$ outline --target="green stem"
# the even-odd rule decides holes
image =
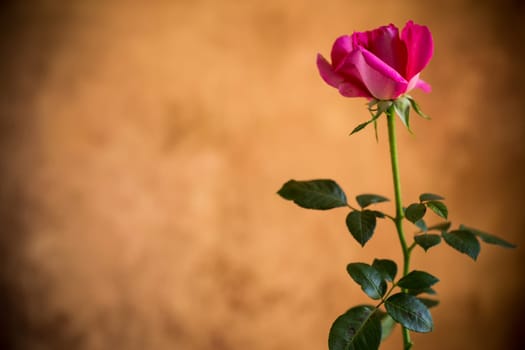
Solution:
[[[393,105],[386,111],[388,127],[389,145],[391,161],[395,197],[396,215],[394,219],[395,224],[402,250],[403,254],[403,277],[408,274],[409,270],[411,250],[407,245],[403,228],[403,224],[404,214],[401,195],[401,189],[397,145],[395,125],[395,114]],[[404,350],[410,350],[412,347],[412,343],[410,337],[409,330],[402,326],[402,329]],[[403,292],[407,292],[404,289]]]

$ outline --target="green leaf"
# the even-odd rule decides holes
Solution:
[[[397,265],[394,261],[387,259],[374,259],[372,266],[373,267],[381,274],[382,278],[386,280],[391,282],[394,280],[397,273]]]
[[[439,305],[439,300],[426,298],[420,297],[417,298],[429,309],[438,305]]]
[[[383,212],[374,210],[371,210],[372,213],[378,218],[385,218],[386,216]]]
[[[376,216],[374,212],[367,210],[361,211],[353,211],[349,213],[346,219],[346,222],[348,229],[354,238],[363,246],[365,245],[367,241],[371,238],[374,232],[376,224]]]
[[[410,132],[412,132],[410,128],[409,122],[410,102],[407,98],[399,98],[394,101],[394,108],[397,114],[400,118],[403,123],[407,128]]]
[[[442,236],[447,244],[458,251],[467,255],[476,261],[480,251],[480,246],[479,242],[474,234],[469,231],[463,230],[455,230],[448,233],[443,231]]]
[[[475,229],[467,227],[463,225],[460,225],[460,230],[464,230],[468,231],[472,233],[478,237],[484,242],[488,244],[491,244],[500,246],[506,248],[514,248],[518,247],[516,245],[511,243],[491,234]]]
[[[441,223],[428,227],[428,231],[431,231],[436,230],[441,232],[445,232],[448,231],[451,225],[451,222],[444,222],[442,223]]]
[[[409,273],[398,281],[397,285],[402,288],[411,289],[424,289],[428,288],[432,286],[440,280],[432,275],[424,271],[413,270]]]
[[[419,228],[421,232],[427,232],[428,230],[426,223],[423,219],[418,219],[414,224]]]
[[[405,217],[410,221],[414,223],[423,218],[426,212],[426,208],[425,205],[418,203],[414,203],[409,205],[406,209],[405,213]]]
[[[425,203],[427,207],[431,209],[433,211],[438,215],[445,219],[449,218],[448,217],[448,210],[446,206],[443,202],[437,201],[430,201]]]
[[[432,317],[427,307],[416,297],[405,293],[399,293],[391,296],[385,301],[385,306],[388,313],[393,319],[400,323],[406,328],[413,331],[423,333],[432,331],[433,325]]]
[[[430,193],[424,193],[419,196],[420,203],[421,202],[431,201],[440,200],[444,200],[445,198],[439,195]]]
[[[423,235],[418,235],[414,237],[415,242],[420,246],[426,251],[430,248],[437,245],[442,242],[441,241],[441,237],[439,235],[435,234],[421,234]]]
[[[410,102],[412,107],[417,114],[421,117],[428,120],[432,119],[429,116],[422,112],[422,111],[420,107],[417,103],[411,96],[407,96]]]
[[[379,195],[373,194],[364,194],[356,196],[356,201],[357,201],[361,208],[365,208],[370,205],[372,204],[384,202],[389,201],[389,199],[385,197]]]
[[[294,201],[298,206],[309,209],[325,210],[340,207],[347,206],[347,199],[345,193],[335,181],[327,179],[317,179],[319,180],[299,181],[291,180],[285,183],[281,189],[277,193],[285,199]]]
[[[360,285],[362,290],[371,298],[375,300],[381,299],[381,298],[386,292],[387,287],[386,283],[381,274],[377,269],[367,264],[363,263],[351,263],[347,265],[347,270],[349,274],[356,283]]]
[[[381,334],[382,330],[381,321],[377,313],[375,307],[366,305],[358,306],[352,308],[342,315],[337,318],[331,327],[328,340],[329,350],[378,350],[381,340]]]
[[[381,322],[381,326],[382,330],[381,335],[381,341],[383,341],[390,336],[397,323],[391,316],[386,313],[382,313],[380,318]]]
[[[411,289],[407,290],[407,293],[415,296],[421,294],[428,294],[433,295],[437,294],[435,290],[432,288],[423,288],[421,289]]]

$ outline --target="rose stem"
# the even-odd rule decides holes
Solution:
[[[395,220],[394,220],[397,231],[403,254],[403,276],[407,275],[409,271],[410,257],[411,252],[407,245],[403,229],[403,222],[404,214],[401,196],[401,189],[399,169],[397,145],[395,125],[395,116],[394,107],[393,105],[386,111],[387,118],[390,154],[394,187],[396,212]],[[404,350],[410,350],[412,347],[412,343],[410,337],[409,330],[402,326],[402,330]]]

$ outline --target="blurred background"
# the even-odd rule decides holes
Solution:
[[[429,26],[435,38],[435,56],[421,76],[434,87],[432,94],[412,93],[432,120],[413,118],[414,136],[399,127],[400,157],[405,204],[416,200],[420,192],[433,192],[446,196],[451,220],[491,232],[521,246],[515,251],[484,245],[477,263],[445,246],[414,253],[413,266],[436,274],[442,281],[435,286],[442,304],[433,310],[436,331],[426,335],[414,334],[415,349],[523,349],[523,252],[525,151],[524,82],[525,7],[520,0],[476,1],[472,0],[412,1],[275,0],[85,1],[2,1],[0,18],[0,348],[7,350],[211,349],[233,350],[326,349],[329,326],[345,309],[368,300],[345,272],[347,262],[370,261],[375,257],[401,259],[397,239],[391,223],[380,222],[374,239],[362,249],[345,230],[345,209],[323,212],[305,211],[275,195],[287,179],[334,178],[351,197],[368,191],[393,198],[385,125],[380,124],[378,144],[371,128],[349,138],[349,131],[368,118],[364,100],[345,99],[321,81],[314,64],[317,51],[327,55],[336,36],[392,23],[402,27],[408,19]],[[398,329],[382,349],[401,349]],[[388,202],[377,209],[394,212]]]

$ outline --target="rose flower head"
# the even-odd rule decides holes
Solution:
[[[331,64],[319,53],[317,57],[317,66],[321,76],[326,83],[338,89],[341,94],[346,97],[362,97],[378,100],[393,100],[415,88],[419,88],[426,92],[430,92],[430,85],[419,78],[421,72],[428,64],[433,54],[434,48],[431,32],[426,26],[419,25],[409,21],[402,30],[400,35],[398,28],[392,24],[380,27],[371,31],[361,32],[354,32],[351,36],[345,35],[336,39],[333,45],[331,53]]]

